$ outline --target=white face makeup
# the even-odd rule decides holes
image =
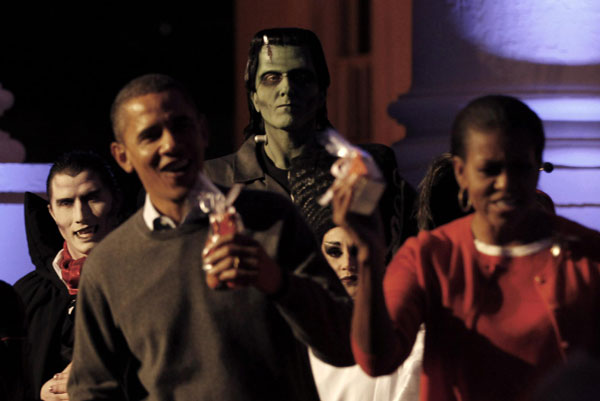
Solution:
[[[299,46],[292,46],[264,45],[260,52],[255,84],[256,91],[252,93],[252,100],[255,108],[262,116],[267,134],[275,129],[294,131],[313,129],[316,122],[316,113],[324,101],[324,95],[319,89],[315,70],[308,52]]]
[[[323,237],[321,249],[327,261],[337,274],[348,293],[353,299],[356,295],[358,280],[358,268],[356,256],[357,256],[357,250],[354,242],[344,229],[340,227],[334,227],[328,231]]]
[[[49,208],[50,213],[56,223],[61,234],[67,244],[69,252],[74,259],[78,259],[89,254],[91,250],[112,228],[110,216],[113,204],[112,195],[95,173],[85,170],[74,176],[58,172],[52,179],[51,186],[51,196]]]

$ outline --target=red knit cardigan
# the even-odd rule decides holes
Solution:
[[[389,352],[378,357],[366,354],[353,342],[355,359],[369,374],[382,374],[399,365],[409,354],[421,321],[426,323],[426,336],[420,399],[437,401],[452,400],[471,401],[528,399],[539,380],[548,370],[563,361],[577,348],[597,354],[600,341],[600,233],[559,217],[555,218],[552,246],[527,256],[507,258],[484,255],[475,249],[471,227],[472,215],[455,221],[430,232],[423,232],[407,241],[389,264],[384,280],[384,291],[387,307],[397,334],[395,343],[389,345]]]

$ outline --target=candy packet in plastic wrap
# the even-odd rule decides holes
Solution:
[[[201,174],[199,177],[199,185],[195,195],[199,206],[202,211],[209,215],[210,230],[205,247],[212,243],[216,242],[219,237],[230,234],[241,233],[244,229],[242,218],[236,210],[233,204],[240,193],[243,186],[242,184],[237,184],[233,185],[226,196],[209,180]],[[203,270],[210,272],[212,266],[208,265],[204,265]]]
[[[345,181],[355,180],[353,185],[355,189],[353,198],[350,207],[350,211],[364,215],[369,215],[373,213],[385,189],[386,185],[381,172],[370,154],[359,148],[351,144],[336,131],[331,128],[322,133],[319,140],[329,153],[340,158],[331,165],[331,174],[336,178],[332,186],[339,185]],[[332,200],[333,196],[333,191],[331,186],[326,193],[319,199],[319,203],[324,206]]]

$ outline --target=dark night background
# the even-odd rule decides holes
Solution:
[[[14,105],[0,119],[0,128],[23,143],[27,151],[26,162],[51,162],[62,152],[72,149],[90,149],[109,158],[109,144],[112,138],[109,116],[110,105],[118,90],[132,78],[150,72],[158,72],[171,75],[189,87],[199,106],[207,114],[211,129],[211,141],[206,158],[218,156],[232,151],[233,107],[233,1],[215,2],[198,2],[193,9],[166,4],[156,11],[145,10],[143,14],[113,10],[89,11],[78,17],[56,10],[35,13],[4,13],[0,18],[0,82],[4,88],[12,92],[15,98]]]

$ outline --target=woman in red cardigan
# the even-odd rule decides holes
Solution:
[[[381,222],[374,217],[367,219],[347,213],[352,194],[352,185],[338,186],[334,200],[335,222],[350,231],[359,245],[359,281],[352,326],[353,347],[356,360],[367,373],[375,376],[392,372],[409,354],[421,323],[427,325],[421,389],[421,400],[501,401],[530,399],[536,386],[545,374],[568,359],[575,349],[596,355],[600,341],[600,233],[559,217],[548,215],[536,206],[536,189],[544,144],[543,125],[535,113],[519,100],[511,97],[495,95],[475,99],[459,113],[453,125],[451,145],[455,175],[460,187],[458,202],[464,210],[473,208],[475,213],[407,240],[385,271],[382,260]]]

